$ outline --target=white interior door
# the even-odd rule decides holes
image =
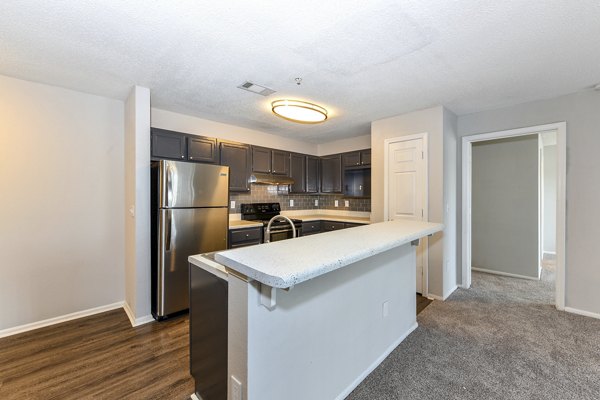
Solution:
[[[388,220],[402,219],[417,220],[426,220],[426,181],[426,164],[424,144],[424,137],[414,139],[393,141],[388,144],[388,166],[388,192],[388,211]],[[426,239],[422,239],[417,249],[416,286],[418,293],[427,294],[426,283],[424,279],[424,268],[427,248]]]

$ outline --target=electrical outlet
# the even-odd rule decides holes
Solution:
[[[290,207],[294,207],[294,200],[292,199],[289,200],[289,205]]]
[[[349,207],[350,205],[349,204],[349,200],[345,200],[344,203],[345,203],[345,207]]]
[[[384,318],[388,316],[389,314],[389,303],[390,302],[386,301],[382,304],[382,315]]]
[[[232,375],[231,378],[231,399],[234,400],[242,400],[243,398],[242,388],[242,384],[237,378]]]
[[[314,205],[317,206],[319,205],[319,203],[318,199],[315,199],[314,201]]]
[[[339,201],[337,200],[334,201],[334,206],[337,207],[339,207]]]
[[[236,203],[235,201],[230,201],[230,207],[231,209],[235,209]]]

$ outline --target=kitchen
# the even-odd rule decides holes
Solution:
[[[0,190],[4,195],[0,214],[3,262],[0,271],[0,352],[11,350],[10,370],[0,369],[0,394],[7,399],[20,394],[9,391],[17,381],[25,398],[64,397],[81,389],[82,397],[152,398],[151,382],[159,386],[158,393],[192,393],[186,347],[168,341],[171,337],[185,342],[185,329],[175,317],[156,324],[151,311],[150,174],[152,128],[259,148],[298,154],[305,160],[371,150],[371,201],[340,193],[308,194],[252,183],[250,194],[232,191],[227,206],[232,232],[242,229],[242,203],[279,203],[283,215],[351,223],[346,217],[385,221],[385,139],[429,132],[429,221],[444,222],[446,230],[429,238],[429,296],[446,300],[461,282],[460,184],[461,136],[566,120],[569,132],[567,281],[566,305],[573,312],[600,315],[599,275],[592,262],[596,228],[589,223],[597,218],[597,193],[588,183],[597,174],[594,167],[598,101],[596,64],[597,4],[555,5],[542,11],[534,4],[488,6],[474,1],[468,8],[433,2],[404,6],[386,1],[375,4],[296,4],[285,10],[211,5],[209,12],[200,5],[148,5],[141,2],[61,5],[35,1],[1,5],[3,56],[0,65]],[[318,125],[294,124],[272,115],[271,100],[288,97],[318,102],[330,112],[328,120]],[[118,354],[76,346],[112,333],[117,337],[117,351],[137,352],[137,360],[127,357],[97,385],[85,384]],[[67,327],[59,335],[70,348],[64,369],[46,366],[42,350],[50,345],[40,333],[57,326]],[[248,80],[278,91],[269,98],[237,88]],[[158,360],[180,367],[170,375],[172,386],[160,380]],[[149,339],[157,332],[166,344],[157,357],[144,338]],[[17,337],[26,338],[34,347],[9,347]],[[148,369],[146,378],[129,380],[133,371]],[[290,15],[304,29],[289,29]],[[357,232],[362,226],[333,233]],[[96,366],[89,375],[84,372],[92,363]],[[39,365],[26,356],[38,356]]]

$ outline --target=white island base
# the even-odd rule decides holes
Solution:
[[[239,272],[240,259],[248,255],[246,248],[217,253],[216,259],[228,267],[212,273],[222,274],[227,270],[228,292],[228,322],[227,391],[229,400],[320,400],[343,399],[405,338],[416,328],[416,248],[411,241],[442,229],[442,225],[419,222],[401,226],[405,232],[398,236],[388,234],[397,231],[398,222],[387,222],[353,229],[257,246],[258,257],[273,250],[275,259],[293,246],[303,249],[304,254],[296,253],[299,259],[314,259],[318,241],[325,240],[339,245],[331,245],[332,251],[323,255],[326,264],[328,258],[340,260],[337,268],[329,267],[330,271],[303,281],[301,273],[280,274],[280,279],[262,278],[260,274],[276,270],[275,266],[266,267],[252,278]],[[215,266],[199,256],[190,257],[191,263],[208,271]],[[289,289],[272,288],[273,281],[283,286],[288,278],[298,282]],[[348,240],[352,235],[365,235],[361,246],[352,245]],[[268,283],[262,283],[255,276],[259,277]],[[339,258],[342,252],[348,256]]]

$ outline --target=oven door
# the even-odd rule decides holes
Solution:
[[[276,229],[271,229],[270,234],[269,241],[271,242],[294,238],[293,237],[293,233],[292,229],[288,227],[289,228],[280,229],[274,228]],[[297,227],[296,232],[296,237],[301,236],[301,229]],[[265,229],[265,234],[264,236],[266,240],[266,227]]]

